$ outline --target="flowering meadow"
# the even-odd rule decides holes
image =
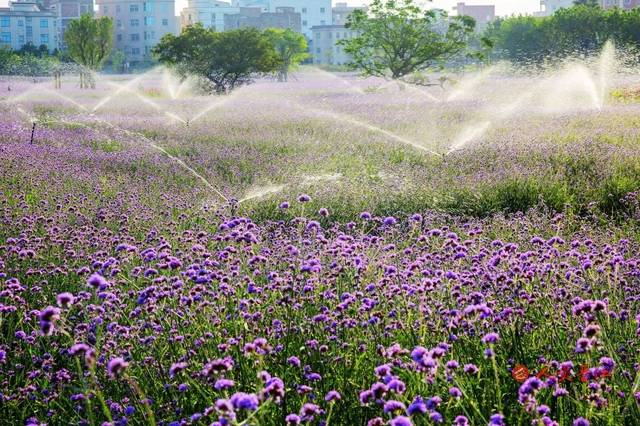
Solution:
[[[81,91],[69,80],[55,93],[48,82],[10,81],[0,88],[0,424],[14,425],[574,425],[640,425],[640,157],[638,127],[640,107],[632,100],[612,98],[601,108],[590,108],[578,88],[557,98],[542,95],[492,119],[492,113],[519,100],[512,94],[532,83],[526,79],[490,78],[475,86],[468,81],[463,93],[411,88],[307,70],[289,83],[260,82],[222,98],[180,94],[161,75],[98,82],[98,89]],[[466,139],[465,128],[484,130]],[[632,87],[628,76],[617,84]]]

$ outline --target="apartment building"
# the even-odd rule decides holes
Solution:
[[[540,12],[535,13],[536,16],[551,16],[557,11],[562,8],[567,8],[573,6],[573,0],[541,0],[540,3],[541,8]]]
[[[262,12],[261,8],[255,7],[245,8],[243,6],[238,14],[229,14],[224,16],[224,31],[247,27],[251,27],[263,30],[270,28],[279,28],[290,29],[296,32],[301,32],[301,14],[294,12],[294,8],[288,7],[284,7],[276,8],[275,13],[266,12]]]
[[[349,39],[357,35],[355,31],[350,30],[343,25],[324,25],[320,26],[315,26],[312,28],[314,36],[313,39],[313,46],[311,50],[313,58],[313,63],[317,65],[345,65],[350,62],[350,56],[344,52],[344,47],[337,44],[340,40]]]
[[[473,18],[476,22],[476,30],[481,31],[485,29],[489,23],[496,19],[495,5],[468,5],[460,1],[454,8],[456,11],[458,16],[468,16]]]
[[[56,14],[57,20],[57,26],[59,46],[63,49],[66,47],[64,41],[64,33],[68,25],[72,20],[80,18],[81,15],[85,14],[89,14],[93,15],[93,0],[43,0],[42,5],[45,9],[50,10]]]
[[[96,15],[100,17],[107,16],[112,18],[114,23],[114,49],[123,51],[127,62],[133,66],[151,61],[151,50],[166,33],[177,34],[177,20],[175,14],[175,0],[157,0],[137,1],[117,0],[96,0],[97,10]]]
[[[332,25],[346,25],[348,17],[353,11],[358,10],[366,10],[369,8],[362,6],[348,6],[348,4],[344,2],[338,2],[332,9]]]
[[[225,15],[234,15],[240,13],[240,7],[227,2],[216,0],[189,0],[186,7],[180,12],[180,23],[182,28],[198,23],[202,24],[206,28],[211,28],[216,31],[223,31],[225,26]]]
[[[357,32],[346,28],[349,15],[356,10],[368,10],[365,6],[356,7],[348,6],[347,3],[337,3],[332,9],[332,23],[329,25],[317,25],[312,28],[313,37],[309,47],[313,58],[313,63],[319,65],[344,65],[350,62],[350,56],[344,52],[343,46],[338,45],[339,40],[349,39],[357,35]]]
[[[57,15],[50,10],[45,9],[42,5],[34,0],[21,0],[19,1],[11,1],[8,7],[0,8],[0,47],[11,48],[9,49],[18,50],[26,44],[31,43],[36,46],[46,45],[50,52],[59,47],[59,43],[57,25]]]
[[[622,9],[631,9],[640,6],[640,0],[600,0],[600,5],[605,8],[609,8],[618,7]]]

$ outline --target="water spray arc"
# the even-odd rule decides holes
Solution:
[[[228,203],[229,199],[216,188],[209,181],[179,158],[172,155],[165,149],[157,145],[152,141],[141,133],[131,131],[115,125],[105,120],[98,118],[93,112],[88,115],[103,125],[104,125],[116,131],[126,134],[129,138],[138,139],[142,139],[146,145],[157,151],[165,155],[171,160],[176,163],[203,183],[207,188],[213,192],[224,201]],[[29,118],[33,126],[31,141],[33,141],[33,134],[38,119],[24,110],[22,107],[18,106],[17,111]],[[83,123],[58,119],[57,122],[65,124],[81,126],[91,130],[95,131],[95,128]],[[78,106],[86,112],[90,112],[90,110],[77,102],[74,102],[61,95],[61,99],[64,99]],[[4,102],[11,103],[11,99]],[[51,120],[47,122],[55,122]]]

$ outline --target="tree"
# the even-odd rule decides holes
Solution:
[[[265,31],[265,35],[274,47],[279,61],[278,78],[279,81],[287,81],[288,77],[288,72],[294,67],[310,56],[307,51],[307,42],[305,37],[301,34],[288,29],[270,28]]]
[[[447,18],[446,12],[439,10],[424,10],[414,4],[412,0],[373,0],[369,8],[369,13],[362,10],[356,10],[348,18],[347,27],[359,34],[354,38],[342,40],[338,43],[344,46],[344,51],[352,57],[351,67],[359,70],[365,75],[388,77],[399,79],[410,74],[437,66],[465,50],[468,45],[468,40],[475,28],[475,20],[466,16]]]
[[[498,57],[507,58],[516,63],[528,64],[541,62],[553,52],[553,42],[548,18],[541,18],[530,16],[514,16],[506,19],[498,19],[490,24],[485,32],[485,36],[493,41],[496,51]]]
[[[199,24],[186,27],[178,37],[167,33],[153,49],[154,54],[160,62],[174,68],[183,79],[192,74],[205,80],[216,93],[226,93],[241,85],[250,83],[256,74],[262,74],[277,71],[279,63],[275,48],[263,33],[253,28],[245,28],[222,32],[217,32],[211,29],[205,29]]]
[[[40,58],[49,55],[49,51],[47,46],[43,44],[38,47],[36,47],[33,43],[29,42],[24,45],[17,52],[18,54],[23,55],[32,55]]]
[[[90,87],[95,88],[95,84],[90,74],[100,69],[109,55],[113,44],[113,22],[111,18],[105,17],[94,19],[88,14],[84,14],[79,19],[70,21],[64,34],[65,43],[67,44],[69,55],[73,60],[85,69],[80,73],[81,87]]]
[[[121,50],[116,50],[112,53],[111,58],[111,67],[112,71],[118,73],[122,73],[124,70],[124,65],[126,58],[125,53]]]
[[[617,8],[605,9],[584,4],[560,9],[553,16],[543,17],[518,16],[495,21],[486,31],[485,36],[493,40],[496,48],[495,54],[509,59],[515,63],[531,64],[579,55],[586,56],[598,53],[608,40],[614,41],[617,46],[631,53],[637,52],[640,45],[640,8],[625,10]],[[637,56],[627,55],[624,59],[637,62]]]

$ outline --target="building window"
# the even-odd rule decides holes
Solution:
[[[320,8],[320,13],[325,13],[325,8],[323,7]]]
[[[122,40],[122,34],[117,34],[117,41],[121,42]]]
[[[19,21],[18,19],[18,25],[19,27],[23,27],[24,26],[24,22],[21,18]]]
[[[103,11],[105,14],[108,13],[108,7],[109,6],[105,5],[101,8],[103,8]]]
[[[19,43],[22,45],[26,44],[25,43],[25,36],[23,35],[19,35]]]
[[[211,20],[213,23],[216,19],[216,13],[212,13],[211,16]]]
[[[305,7],[304,6],[301,10],[302,13],[307,13],[307,8]]]
[[[139,19],[131,19],[130,24],[131,27],[135,27],[139,26]]]
[[[308,24],[306,20],[304,20],[303,22],[302,20],[302,25],[303,27],[307,27]]]
[[[132,33],[134,34],[130,34],[130,40],[133,41],[139,41],[140,39],[140,38],[138,33]]]
[[[325,20],[321,20],[320,23],[321,25],[325,25]]]
[[[146,17],[145,16],[144,21],[145,26],[151,26],[155,25],[155,18],[153,17]]]
[[[321,53],[321,48],[316,48],[316,53],[319,54]]]
[[[121,7],[120,5],[116,5],[116,13],[120,13],[121,11]]]
[[[41,34],[40,37],[40,43],[43,44],[47,44],[49,43],[49,39],[48,34]]]
[[[0,35],[0,41],[3,43],[11,43],[11,33],[9,32],[2,32]]]
[[[40,22],[40,28],[48,28],[48,20],[44,19],[41,19]]]
[[[340,33],[336,33],[336,39],[340,39]]]
[[[116,23],[116,27],[118,28],[122,28],[122,24],[121,20],[117,20]]]
[[[26,29],[26,34],[28,38],[32,37],[33,33],[33,27],[31,26],[27,26]]]
[[[143,10],[146,12],[153,12],[154,10],[154,4],[149,2],[145,2],[144,4],[143,2]]]
[[[140,53],[140,49],[138,48],[132,48],[131,51],[132,54],[135,55],[139,55]]]
[[[316,33],[316,37],[317,39],[321,39],[321,33]]]
[[[168,26],[168,19],[162,19],[162,25],[164,26]],[[190,18],[189,19],[190,21]]]
[[[138,12],[139,10],[139,5],[137,4],[130,4],[130,12]]]
[[[10,17],[8,16],[2,16],[0,19],[0,26],[5,28],[10,26]]]

